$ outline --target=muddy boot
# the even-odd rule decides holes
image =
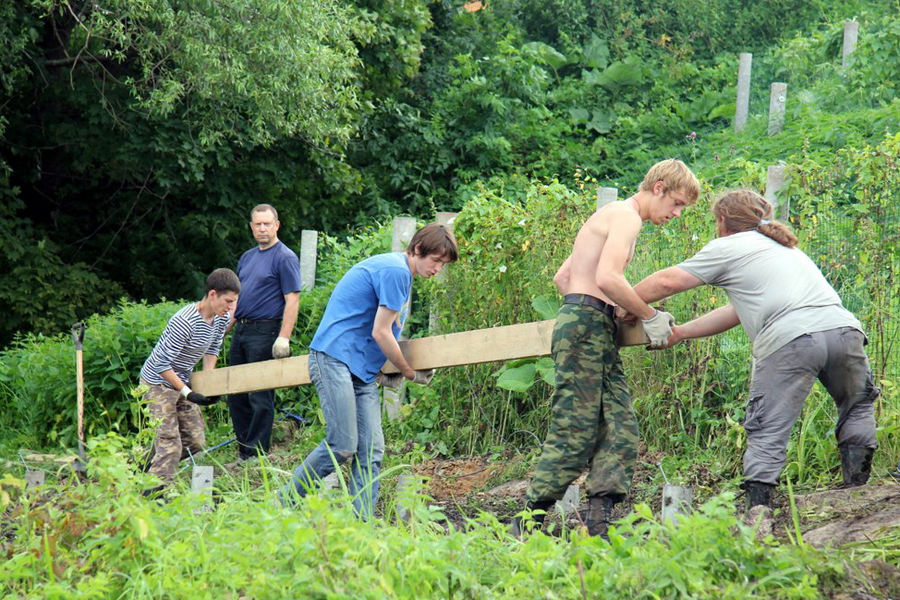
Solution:
[[[590,496],[586,525],[588,530],[588,534],[592,537],[600,537],[609,542],[608,529],[612,519],[613,508],[618,499],[609,496],[603,495]]]
[[[775,485],[753,481],[748,481],[743,484],[747,501],[747,508],[744,521],[749,526],[757,528],[757,539],[761,540],[773,533],[772,501],[772,493]]]
[[[525,511],[533,511],[540,510],[545,512],[541,514],[532,514],[531,519],[534,523],[534,530],[541,530],[547,513],[554,504],[554,500],[543,500],[541,501],[527,501],[525,507]],[[516,538],[521,538],[525,531],[525,519],[521,516],[516,516],[512,521],[508,530],[511,535]]]
[[[874,449],[849,445],[839,447],[841,459],[841,467],[844,485],[847,487],[865,485],[869,479]]]

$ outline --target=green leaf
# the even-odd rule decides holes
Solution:
[[[711,121],[717,118],[726,118],[730,119],[734,116],[736,108],[736,103],[730,103],[717,106],[712,109],[707,116],[707,120]]]
[[[534,385],[536,368],[534,362],[517,367],[507,369],[500,374],[497,381],[497,386],[501,388],[517,392],[525,392]]]
[[[590,117],[590,111],[586,109],[582,108],[570,108],[568,112],[572,121],[576,124],[585,124]]]
[[[610,113],[600,110],[594,110],[591,121],[587,123],[587,128],[595,131],[598,133],[603,134],[607,133],[611,130]]]
[[[532,52],[537,59],[547,64],[556,70],[571,63],[567,57],[548,44],[540,42],[532,42],[524,44],[523,49]]]
[[[599,38],[596,34],[592,34],[590,41],[585,46],[583,50],[584,60],[584,64],[589,67],[596,69],[604,69],[608,66],[609,58],[609,50],[605,41]]]
[[[600,86],[615,92],[622,88],[637,85],[643,82],[644,78],[643,69],[638,58],[630,57],[623,61],[617,61],[612,63],[601,73],[594,71],[583,71],[583,77],[586,83]]]
[[[548,296],[538,296],[533,299],[531,304],[536,313],[543,319],[554,319],[558,312],[560,304],[557,298]]]
[[[536,371],[542,380],[549,385],[555,386],[555,365],[553,359],[550,357],[541,357],[535,364]]]

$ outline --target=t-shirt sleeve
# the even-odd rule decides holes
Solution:
[[[391,268],[382,270],[379,274],[378,284],[375,287],[375,291],[378,298],[378,306],[384,306],[391,310],[397,311],[401,310],[408,297],[410,285],[410,272],[401,268]]]
[[[695,255],[676,266],[693,275],[708,285],[716,285],[725,275],[728,267],[729,259],[724,247],[721,243],[721,238],[710,242]]]
[[[293,252],[284,254],[280,262],[278,271],[282,295],[301,291],[301,281],[299,260]]]
[[[204,354],[208,355],[219,356],[222,348],[226,327],[231,317],[231,313],[226,313],[224,317],[216,317],[214,334],[209,346]]]

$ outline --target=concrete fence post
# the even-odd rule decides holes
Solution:
[[[316,270],[317,250],[317,231],[313,230],[302,230],[301,237],[300,260],[301,282],[301,291],[311,290],[315,285]]]
[[[855,51],[858,40],[859,28],[859,22],[854,20],[844,22],[843,35],[842,60],[842,67],[846,68],[850,66],[852,62],[852,55]]]
[[[739,56],[739,63],[736,105],[734,120],[733,124],[735,133],[743,130],[747,122],[749,105],[752,58],[752,53],[741,53]]]
[[[405,251],[416,230],[416,219],[411,217],[395,217],[393,221],[392,246],[392,251],[397,252]],[[383,388],[384,396],[384,405],[390,421],[396,420],[400,415],[400,409],[405,393],[405,383],[396,389]],[[404,308],[408,316],[411,311],[411,296]],[[401,332],[401,340],[406,338]]]
[[[772,204],[775,218],[784,222],[788,222],[790,207],[789,199],[781,197],[781,193],[786,183],[785,177],[786,169],[785,164],[770,165],[767,170],[767,180],[765,192],[765,199]]]
[[[609,187],[599,187],[597,194],[597,206],[596,204],[597,211],[607,204],[617,201],[617,188]]]
[[[782,131],[784,126],[787,85],[786,83],[776,82],[771,84],[768,129],[768,135],[774,135]]]

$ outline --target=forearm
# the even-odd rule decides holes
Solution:
[[[712,336],[728,330],[738,325],[740,321],[734,308],[730,304],[714,310],[698,318],[683,324],[679,328],[682,339],[693,339]]]
[[[202,359],[202,371],[211,370],[215,368],[218,360],[218,356],[206,354]]]
[[[290,338],[297,320],[299,308],[299,293],[285,294],[285,306],[283,311],[281,327],[278,337]]]
[[[159,373],[159,374],[175,391],[179,391],[186,385],[181,380],[175,373],[173,369],[168,369]]]
[[[392,332],[377,332],[373,332],[373,337],[387,359],[408,379],[413,379],[415,376],[415,372],[411,367],[403,355],[398,342],[394,337]]]
[[[642,319],[649,319],[655,314],[655,310],[635,292],[623,275],[613,275],[604,278],[597,282],[598,286],[605,295],[617,305]]]
[[[639,295],[641,299],[649,304],[669,297],[677,293],[696,287],[703,284],[701,280],[683,270],[678,267],[668,267],[649,276],[634,286],[635,293]]]

